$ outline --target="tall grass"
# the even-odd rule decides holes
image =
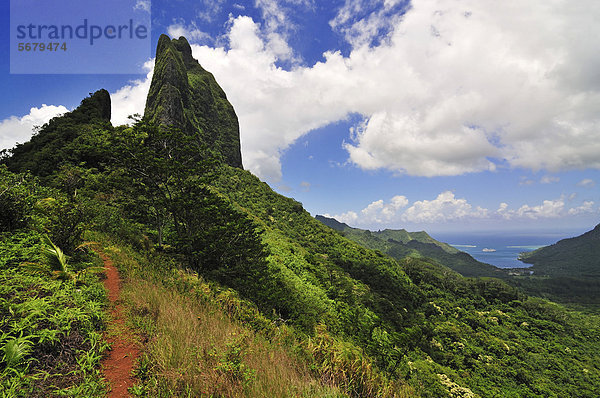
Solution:
[[[325,385],[313,376],[307,365],[288,351],[282,337],[269,339],[255,332],[251,328],[231,318],[235,310],[235,297],[229,292],[214,296],[210,286],[195,275],[173,268],[167,263],[155,266],[146,262],[140,255],[123,247],[109,246],[104,248],[127,278],[122,293],[130,321],[141,333],[146,343],[143,355],[139,362],[137,372],[140,382],[132,391],[135,395],[166,397],[219,397],[344,397],[337,387]]]
[[[299,335],[291,327],[276,324],[259,313],[252,304],[239,298],[235,292],[206,282],[195,274],[180,269],[172,258],[158,254],[147,257],[122,245],[106,245],[105,249],[126,278],[123,294],[130,321],[141,333],[146,343],[144,353],[136,370],[140,383],[131,391],[138,396],[179,397],[415,397],[413,389],[404,384],[389,381],[373,367],[371,361],[352,344],[342,342],[328,335],[324,328],[319,328],[313,338]],[[93,240],[106,242],[106,237],[94,235]]]
[[[149,337],[145,361],[152,364],[151,371],[156,377],[148,388],[155,395],[164,396],[173,395],[247,397],[326,396],[344,396],[335,389],[321,385],[311,377],[308,368],[290,355],[281,345],[271,342],[231,320],[213,305],[197,301],[193,302],[173,289],[142,280],[135,280],[130,283],[124,292],[131,309],[132,320]]]

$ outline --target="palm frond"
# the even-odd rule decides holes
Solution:
[[[42,238],[46,246],[43,250],[43,254],[45,259],[46,264],[50,269],[52,271],[68,272],[67,257],[61,249],[53,243],[49,237],[46,235]]]
[[[13,337],[7,341],[2,349],[3,353],[3,359],[6,364],[8,368],[13,367],[19,365],[23,360],[31,351],[32,344],[29,337],[21,336],[17,338]]]
[[[64,281],[68,281],[73,279],[73,274],[69,272],[65,271],[62,271],[58,270],[60,271],[54,271],[52,272],[53,278],[59,280]]]

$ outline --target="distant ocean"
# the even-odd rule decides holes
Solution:
[[[521,252],[527,252],[532,251],[538,248],[552,244],[562,239],[579,235],[580,233],[567,234],[539,233],[524,234],[518,233],[507,233],[503,232],[498,234],[484,233],[476,234],[472,233],[468,234],[459,234],[445,233],[431,234],[431,236],[440,241],[447,243],[456,248],[469,254],[476,259],[482,262],[488,263],[500,268],[521,268],[528,267],[531,265],[519,261],[518,257]]]

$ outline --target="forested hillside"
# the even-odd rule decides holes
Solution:
[[[533,265],[530,269],[536,274],[544,276],[565,276],[591,278],[600,278],[600,224],[592,230],[584,234],[577,237],[562,240],[552,245],[528,253],[524,253],[521,257],[522,261]]]
[[[10,151],[11,156],[6,156],[3,161],[12,171],[27,170],[41,177],[46,177],[54,173],[63,166],[83,163],[87,168],[98,167],[104,159],[100,155],[102,142],[96,140],[96,133],[101,136],[113,129],[110,123],[111,113],[111,105],[109,93],[105,90],[101,89],[84,99],[77,109],[61,117],[52,118],[45,126],[39,126],[37,131],[29,141],[18,145]]]
[[[587,310],[597,311],[600,306],[600,225],[591,230],[577,237],[562,240],[552,245],[521,255],[520,259],[524,262],[533,265],[528,269],[534,273],[530,276],[516,278],[516,282],[533,293],[547,297],[551,299],[577,306],[584,305]]]
[[[1,313],[2,387],[8,396],[30,396],[42,370],[58,376],[63,369],[40,370],[37,358],[57,351],[75,329],[82,337],[68,368],[79,379],[69,381],[70,389],[92,397],[103,394],[97,361],[105,347],[97,332],[103,328],[102,304],[106,300],[90,265],[98,265],[92,252],[82,252],[81,244],[86,237],[110,253],[126,275],[130,293],[130,323],[144,337],[144,359],[138,364],[136,394],[142,396],[260,396],[271,389],[277,373],[265,358],[278,358],[289,371],[289,387],[279,386],[278,396],[422,397],[595,397],[600,389],[600,324],[597,317],[573,312],[538,298],[534,298],[496,278],[465,278],[445,265],[443,256],[433,261],[395,235],[376,236],[378,244],[408,245],[409,251],[395,254],[366,248],[316,220],[295,200],[278,194],[262,181],[227,158],[227,151],[210,149],[202,123],[209,122],[201,107],[183,107],[186,120],[198,120],[194,130],[167,123],[152,111],[129,126],[102,128],[89,118],[73,118],[92,103],[101,114],[105,103],[86,99],[78,109],[43,126],[27,149],[6,154],[0,173],[0,264],[2,271]],[[158,58],[156,69],[174,73],[155,73],[153,87],[168,87],[162,83],[192,91],[194,99],[215,91],[211,84],[187,84],[199,70],[167,67],[190,63],[184,41],[168,42],[165,36],[158,43],[168,49]],[[72,269],[29,276],[27,262],[44,264],[40,253],[54,246],[69,256]],[[78,136],[52,169],[39,170],[30,166],[35,159],[48,157],[47,148],[60,148],[65,141],[58,126],[70,125],[65,134],[76,131]],[[216,313],[232,334],[216,340],[209,332],[194,334],[194,340],[172,330],[198,330],[202,316]],[[50,381],[43,391],[63,394],[62,386]],[[437,247],[449,256],[457,255],[434,243],[416,241],[427,248]],[[25,310],[35,304],[44,306],[42,312]],[[156,108],[169,104],[167,95]],[[60,315],[63,307],[69,309],[69,315]],[[36,318],[40,312],[51,321]]]

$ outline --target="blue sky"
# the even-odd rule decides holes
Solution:
[[[594,1],[553,1],[504,2],[473,0],[452,1],[348,0],[321,2],[314,0],[248,1],[151,1],[153,55],[159,34],[186,35],[199,62],[214,74],[233,104],[240,120],[244,166],[281,193],[301,201],[312,214],[327,214],[355,226],[374,229],[397,228],[435,232],[513,230],[565,231],[565,236],[593,228],[600,219],[600,111],[600,56],[595,38],[600,37],[600,6]],[[4,148],[29,139],[32,125],[40,125],[54,115],[73,109],[89,93],[104,87],[112,94],[114,124],[125,123],[129,114],[142,112],[152,72],[152,59],[136,74],[11,75],[9,71],[10,9],[6,1],[0,5],[0,88],[0,146]],[[131,0],[144,7],[149,1]]]

